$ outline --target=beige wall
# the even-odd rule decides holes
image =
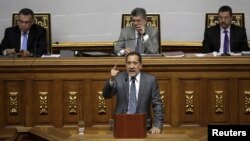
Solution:
[[[0,38],[2,39],[5,28],[11,25],[11,13],[18,12],[20,8],[27,7],[31,8],[36,12],[50,12],[52,16],[52,42],[73,41],[79,42],[90,41],[116,41],[119,35],[121,22],[121,13],[129,13],[135,7],[142,7],[146,8],[148,13],[161,13],[161,31],[162,41],[200,42],[203,38],[204,27],[205,23],[205,13],[212,12],[217,12],[218,8],[223,5],[229,5],[233,8],[233,12],[245,12],[245,20],[248,36],[250,36],[250,8],[249,10],[250,1],[248,0],[186,0],[126,0],[128,1],[122,0],[44,0],[40,1],[34,0],[0,0]]]

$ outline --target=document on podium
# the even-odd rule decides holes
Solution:
[[[96,57],[101,57],[110,56],[114,56],[110,53],[102,52],[95,51],[93,52],[78,52],[77,56],[83,56]]]
[[[60,54],[51,54],[47,55],[42,55],[41,58],[59,58],[60,56]]]
[[[185,55],[185,53],[181,51],[175,51],[171,52],[164,52],[162,53],[164,57],[184,57]]]

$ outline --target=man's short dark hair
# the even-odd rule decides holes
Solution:
[[[230,7],[226,5],[221,7],[220,6],[218,13],[221,12],[229,12],[232,17],[232,11],[231,7]]]
[[[25,15],[31,15],[33,20],[34,15],[33,11],[31,9],[27,8],[24,8],[19,11],[19,15],[22,15],[20,14]]]
[[[127,54],[126,57],[126,63],[127,61],[128,56],[130,56],[134,55],[138,56],[140,64],[142,64],[142,59],[141,55],[137,52],[131,52]]]
[[[134,16],[140,16],[144,18],[146,18],[146,10],[143,8],[136,8],[132,10],[131,15]]]

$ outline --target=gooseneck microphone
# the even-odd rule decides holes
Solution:
[[[131,41],[139,39],[142,39],[140,38],[129,38],[131,39],[126,39],[118,40],[113,42],[113,47],[115,47],[115,44],[122,42]],[[117,54],[115,53],[113,53],[119,56],[124,55],[118,52]],[[125,49],[125,46],[122,48]]]
[[[122,42],[134,40],[141,39],[139,38],[129,38],[131,39],[126,39],[118,40],[113,42],[113,46],[117,43]]]

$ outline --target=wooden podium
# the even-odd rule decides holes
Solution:
[[[143,114],[116,114],[114,118],[114,137],[117,138],[144,138],[147,136],[146,119],[146,115],[145,113]]]

